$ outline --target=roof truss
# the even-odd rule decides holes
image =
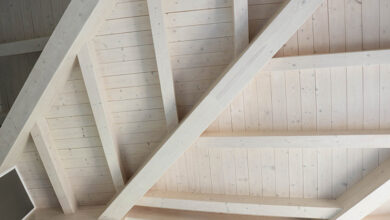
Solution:
[[[122,191],[110,203],[99,219],[122,219],[126,214],[136,203],[158,180],[163,174],[184,152],[201,134],[226,107],[231,101],[240,92],[262,67],[264,67],[277,51],[296,31],[315,10],[322,2],[322,0],[305,1],[299,0],[292,0],[287,2],[284,8],[272,21],[268,26],[254,41],[238,59],[231,64],[201,101],[183,121],[176,130],[166,138],[154,154],[147,162],[133,177]]]
[[[45,47],[13,105],[4,122],[0,130],[0,171],[4,171],[14,164],[18,156],[27,142],[31,130],[39,117],[48,110],[58,88],[63,88],[67,79],[70,74],[74,64],[76,56],[83,44],[92,37],[101,21],[105,18],[105,14],[114,6],[114,1],[96,0],[90,0],[86,1],[78,0],[73,0],[69,5]]]
[[[121,219],[134,205],[191,210],[246,214],[320,218],[329,218],[342,209],[333,219],[361,219],[383,203],[390,195],[390,160],[387,161],[335,201],[317,201],[318,203],[307,205],[307,200],[260,200],[254,201],[248,198],[229,196],[174,194],[158,193],[143,195],[200,135],[217,116],[245,86],[260,69],[264,71],[279,71],[353,65],[381,64],[389,62],[390,50],[382,50],[293,57],[271,58],[322,1],[290,0],[267,28],[242,55],[238,56],[248,43],[247,36],[247,18],[247,1],[234,0],[235,38],[235,53],[238,58],[228,69],[191,113],[165,141],[151,158],[106,209],[100,219]],[[49,105],[58,87],[62,87],[75,62],[76,54],[78,56],[92,107],[111,173],[117,191],[121,190],[125,182],[107,108],[104,103],[101,84],[94,68],[94,58],[86,43],[114,1],[93,0],[85,2],[73,0],[49,41],[0,131],[0,151],[1,170],[7,169],[15,160],[31,131],[51,181],[65,213],[71,213],[76,210],[73,192],[69,189],[51,147],[48,131],[41,119],[41,115]],[[297,147],[296,142],[316,144],[316,147],[331,147],[337,145],[366,147],[374,137],[373,147],[388,148],[389,138],[387,132],[368,133],[355,132],[350,134],[331,133],[269,134],[213,134],[201,137],[198,143],[216,146],[230,144],[234,147],[256,147],[272,143],[272,147],[287,147]],[[166,117],[168,130],[175,129],[178,123],[172,76],[164,24],[160,1],[148,0],[151,23]],[[41,38],[29,46],[24,46],[26,51],[38,51],[45,39]],[[23,48],[15,53],[23,53]],[[52,51],[56,51],[56,56],[52,56]]]

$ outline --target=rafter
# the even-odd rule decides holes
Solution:
[[[55,146],[50,134],[49,129],[47,122],[44,118],[40,118],[30,132],[33,139],[45,169],[47,173],[56,195],[64,213],[66,214],[70,214],[75,212],[77,208],[77,202],[74,193],[66,175],[65,170],[62,165],[60,159],[57,154]]]
[[[197,141],[197,146],[202,147],[217,147],[240,148],[258,148],[262,147],[283,148],[331,148],[335,147],[346,148],[390,148],[390,136],[389,131],[382,130],[380,131],[367,131],[323,132],[265,132],[225,133],[207,133],[201,136]]]
[[[390,219],[390,215],[384,214],[386,215],[372,215],[368,216],[365,218],[363,219],[366,220],[386,220]]]
[[[341,209],[335,201],[329,200],[303,199],[266,198],[258,198],[247,196],[226,195],[204,194],[165,192],[149,192],[136,205],[141,206],[192,211],[211,212],[231,214],[267,216],[284,217],[309,218],[322,219],[327,219],[331,217]]]
[[[94,51],[88,43],[83,46],[78,55],[78,59],[80,64],[81,70],[90,102],[100,138],[101,139],[104,152],[110,172],[116,191],[120,191],[124,186],[125,179],[123,170],[121,163],[118,144],[115,136],[111,118],[109,114],[108,106],[105,99],[103,82],[95,69],[96,62],[95,64],[96,57],[92,55]]]
[[[145,207],[139,206],[135,206],[126,218],[125,216],[124,220],[159,220],[163,219],[176,220],[222,220],[256,220],[263,219],[262,217],[251,215],[242,215],[230,214],[207,212],[190,211],[158,208]],[[77,219],[88,220],[95,220],[103,210],[105,208],[102,206],[88,206],[82,207],[73,215],[66,216],[57,209],[39,209],[34,212],[31,217],[32,219],[47,220],[73,220]],[[326,205],[334,203],[325,201],[324,203],[319,202],[314,204]],[[375,218],[371,219],[368,220],[387,220],[387,218]],[[289,220],[295,219],[297,218],[286,218]],[[308,205],[315,209],[314,205]],[[315,208],[323,210],[327,208]],[[331,209],[331,207],[326,209]]]
[[[249,35],[248,14],[248,0],[234,0],[233,3],[233,14],[234,22],[233,20],[234,30],[234,51],[235,57],[239,56],[245,49],[248,46],[249,42]]]
[[[343,208],[338,214],[331,218],[331,220],[349,220],[351,219],[358,220],[362,219],[372,213],[376,209],[382,205],[389,200],[390,196],[390,158],[388,160],[384,162],[374,170],[353,186],[338,198],[337,197],[337,201],[341,204]]]
[[[166,36],[164,17],[162,5],[162,0],[148,0],[147,2],[151,26],[152,35],[158,70],[160,84],[163,103],[166,121],[168,130],[172,130],[177,127],[178,123],[178,116],[177,111],[175,94],[174,85],[170,55],[168,46],[167,35]]]
[[[188,148],[228,105],[232,100],[266,64],[270,61],[272,57],[282,46],[296,31],[315,10],[322,2],[322,0],[292,0],[287,2],[284,8],[273,20],[269,25],[254,41],[238,59],[232,63],[206,94],[201,101],[183,121],[175,131],[169,135],[158,148],[152,156],[134,176],[122,191],[121,193],[115,196],[101,216],[100,219],[108,220],[119,219],[123,218],[126,214],[136,203],[153,185],[164,173],[184,152]]]
[[[93,36],[98,26],[104,19],[106,14],[114,5],[115,1],[99,0],[72,0],[45,47],[41,55],[32,70],[29,76],[0,129],[0,172],[14,165],[20,153],[27,142],[30,131],[39,117],[50,109],[50,105],[58,90],[64,87],[67,78],[69,77],[75,62],[75,58],[81,47],[85,42]]]
[[[233,7],[232,5],[233,13],[233,25],[234,29],[233,40],[234,49],[233,50],[234,54],[234,58],[237,58],[247,47],[249,43],[248,7],[248,0],[233,0]],[[241,93],[237,95],[235,99],[231,102],[230,107],[226,109],[220,116],[219,121],[230,120],[232,112],[243,112],[244,106],[244,96],[242,91]],[[243,120],[243,114],[238,114],[238,120]],[[242,123],[239,124],[242,125]]]
[[[305,69],[326,68],[337,67],[356,66],[363,65],[382,64],[386,64],[390,63],[390,50],[376,50],[353,52],[334,53],[326,54],[322,54],[299,56],[284,57],[276,58],[272,59],[269,63],[263,70],[266,71],[283,71]]]
[[[23,54],[42,51],[49,39],[49,37],[41,37],[43,38],[38,38],[20,41],[11,42],[7,43],[0,44],[0,57],[3,56],[9,56]]]

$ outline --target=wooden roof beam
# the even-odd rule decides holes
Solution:
[[[56,195],[64,213],[69,214],[75,213],[77,206],[77,202],[75,196],[64,169],[61,163],[61,160],[58,155],[52,139],[50,134],[49,127],[46,120],[44,118],[40,118],[37,122],[31,131],[31,135],[38,151],[40,157]]]
[[[96,64],[96,58],[94,49],[87,43],[83,46],[78,55],[78,58],[82,74],[94,117],[102,144],[104,152],[115,189],[118,193],[123,188],[126,179],[124,169],[121,164],[120,159],[119,147],[115,136],[109,109],[105,99],[105,91],[101,76],[99,76],[95,68]]]
[[[249,23],[248,12],[248,0],[233,0],[232,10],[233,18],[233,45],[234,59],[240,56],[242,52],[246,49],[249,43],[249,28],[248,21]],[[219,119],[213,123],[221,123],[217,121],[230,120],[232,112],[242,112],[244,108],[245,99],[244,98],[244,92],[240,92],[230,104],[230,106],[224,110],[224,112],[220,114]],[[217,124],[213,124],[212,127]],[[244,116],[241,114],[242,118]]]
[[[0,57],[3,56],[9,56],[23,54],[35,52],[41,52],[45,46],[49,39],[49,37],[40,37],[42,38],[38,38],[26,40],[11,42],[0,44]]]
[[[310,132],[305,131],[297,132],[245,132],[241,133],[237,132],[225,132],[207,133],[201,136],[197,141],[197,146],[201,147],[242,148],[259,148],[263,147],[280,148],[332,148],[336,147],[347,148],[390,148],[390,131],[386,130],[381,130],[379,131],[347,131],[343,132],[339,131],[335,132],[326,131]]]
[[[249,82],[272,58],[272,57],[316,9],[324,0],[291,0],[286,3],[284,8],[273,20],[263,32],[259,34],[251,45],[247,48],[245,52],[232,63],[210,89],[187,117],[181,123],[177,129],[167,137],[150,158],[138,171],[128,183],[121,193],[117,194],[102,214],[99,219],[106,220],[122,219],[126,214],[136,203],[158,180],[164,173],[196,140],[201,134],[229,104]]]
[[[338,53],[322,54],[299,56],[283,57],[277,58],[273,58],[263,70],[266,71],[279,71],[298,70],[303,69],[326,68],[336,67],[357,66],[361,65],[384,64],[390,64],[390,50],[385,49],[383,50],[374,50],[354,52],[346,52]]]
[[[166,219],[173,220],[219,220],[256,220],[265,219],[262,217],[251,215],[242,215],[228,214],[208,212],[186,211],[184,210],[156,208],[137,206],[135,206],[132,210],[124,219],[127,220],[159,220]],[[65,215],[58,210],[54,208],[50,209],[38,209],[33,212],[30,219],[49,220],[92,220],[96,220],[101,212],[104,210],[104,206],[81,206],[75,214],[71,215]],[[387,218],[383,218],[373,219],[370,218],[369,220],[388,220]],[[298,220],[295,218],[282,218],[285,220]],[[274,218],[279,220],[283,219],[281,218]]]
[[[368,216],[365,218],[363,219],[366,220],[386,220],[390,219],[390,215],[386,214],[382,215],[372,215]]]
[[[341,67],[359,65],[382,64],[387,64],[390,62],[388,58],[390,55],[390,50],[386,49],[382,49],[380,50],[372,50],[352,52],[347,52],[323,54],[296,56],[273,58],[264,69],[268,71],[275,71],[317,68],[336,67]],[[42,37],[33,39],[11,42],[0,44],[0,56],[8,56],[42,51],[50,37]],[[248,42],[245,30],[238,29],[236,24],[235,27],[235,50],[235,54],[239,55],[241,50],[246,48],[242,45],[247,45]],[[246,1],[235,0],[233,4],[238,7],[234,7],[234,13],[236,13],[234,17],[236,19],[235,24],[245,22],[245,4],[241,3]],[[156,39],[156,45],[160,42],[166,42],[166,39]],[[152,26],[152,31],[157,32],[157,28]],[[151,15],[151,19],[158,16],[155,15]],[[157,55],[157,50],[161,51],[161,49],[154,49]],[[241,27],[247,27],[243,23]]]
[[[0,172],[5,170],[14,165],[17,159],[27,142],[31,130],[38,118],[50,109],[50,106],[59,89],[63,88],[71,72],[75,62],[77,53],[79,52],[82,45],[93,36],[100,23],[105,19],[106,15],[114,5],[116,1],[106,0],[72,0],[59,22],[30,74],[17,98],[0,129]]]
[[[349,189],[336,200],[343,207],[341,211],[330,220],[348,220],[352,219],[356,220],[360,220],[364,218],[370,214],[389,200],[390,196],[390,158],[388,160],[379,165],[376,169],[372,171],[356,184]]]
[[[234,53],[235,57],[238,57],[245,49],[248,45],[249,44],[249,40],[248,9],[248,0],[233,0],[233,13],[234,37],[233,35],[234,41]]]
[[[227,195],[204,194],[169,192],[149,192],[137,203],[137,206],[142,206],[158,208],[165,208],[169,209],[193,211],[222,213],[227,214],[252,215],[262,216],[287,217],[321,219],[327,219],[331,217],[341,209],[335,200],[298,199],[274,198],[259,198],[247,196]]]
[[[168,131],[171,131],[177,127],[179,122],[178,117],[175,92],[174,87],[174,83],[170,55],[168,46],[167,35],[165,29],[164,13],[162,5],[163,1],[159,0],[147,0],[147,2],[150,20],[154,48],[156,56],[157,65],[162,97],[166,121]]]

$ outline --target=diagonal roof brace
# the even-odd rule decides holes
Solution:
[[[211,88],[186,118],[181,123],[177,129],[168,136],[145,164],[134,176],[127,185],[110,203],[99,219],[106,220],[122,219],[127,213],[136,203],[158,180],[171,165],[184,153],[187,148],[191,146],[201,134],[228,105],[233,99],[267,63],[271,60],[273,56],[307,19],[324,0],[291,0],[286,3],[284,8],[272,21],[263,32],[258,35],[254,41],[241,56],[236,59],[216,81]]]

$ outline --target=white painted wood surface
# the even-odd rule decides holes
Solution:
[[[30,130],[38,117],[46,111],[55,95],[55,91],[64,86],[66,79],[69,75],[77,54],[82,42],[89,39],[94,30],[101,21],[103,13],[110,8],[114,4],[109,1],[72,1],[47,44],[20,93],[3,124],[0,130],[0,139],[1,151],[0,156],[1,166],[1,170],[7,169],[15,163],[23,148],[26,143]]]
[[[260,198],[256,198],[247,196],[235,196],[208,194],[204,194],[163,192],[152,192],[145,195],[137,204],[137,205],[141,206],[172,209],[192,211],[211,212],[231,214],[250,215],[284,217],[309,218],[316,219],[327,219],[331,217],[341,209],[335,201],[325,200],[297,199]]]
[[[228,111],[228,116],[213,123],[207,132],[277,132],[284,133],[304,130],[311,134],[330,126],[334,133],[357,128],[347,121],[352,118],[367,132],[389,129],[389,88],[388,64],[374,65],[360,67],[348,68],[348,81],[346,67],[281,71],[271,78],[271,72],[259,74],[245,89],[236,111]],[[327,149],[321,150],[305,148],[283,149],[251,149],[201,148],[194,146],[179,159],[154,189],[164,190],[230,194],[242,194],[274,196],[278,195],[290,198],[336,198],[390,155],[388,149]],[[115,128],[121,141],[120,150],[128,176],[132,175],[159,143],[165,131],[165,121],[158,76],[147,71],[157,71],[146,1],[120,1],[108,19],[109,26],[115,26],[114,34],[97,35],[94,39],[97,50],[99,65],[104,64],[102,75],[105,83],[107,99],[114,109],[112,113]],[[187,113],[224,69],[233,57],[233,24],[232,1],[213,0],[197,2],[186,0],[174,4],[174,0],[169,0],[164,4],[169,46],[171,54],[180,118]],[[61,158],[75,190],[78,202],[83,205],[94,205],[105,204],[115,193],[95,124],[81,74],[72,74],[69,80],[47,115],[54,141],[58,143]],[[315,22],[310,18],[278,53],[276,57],[346,52],[346,40],[350,48],[355,44],[366,50],[389,49],[388,0],[362,1],[361,13],[350,14],[352,2],[329,0],[315,15]],[[13,31],[1,32],[0,37],[6,42],[51,35],[46,29],[54,28],[50,18],[53,14],[47,8],[61,5],[60,1],[39,0],[33,7],[33,25],[14,8],[1,20]],[[55,207],[59,205],[34,146],[29,140],[17,165],[23,168],[23,175],[38,207]],[[281,5],[282,0],[249,0],[250,36],[257,34],[253,28],[259,29]],[[24,64],[8,58],[0,59],[7,72],[22,73]],[[363,88],[352,93],[351,86],[360,84],[347,82],[351,79],[355,82],[362,75]],[[362,33],[350,34],[351,27],[356,27],[355,22],[361,17]],[[346,109],[352,104],[346,100],[359,100],[362,110]],[[30,0],[24,5],[13,0],[14,5],[23,6],[25,11],[29,10]],[[0,86],[8,91],[12,91],[15,84],[7,81],[7,86]],[[44,12],[38,13],[42,3]],[[357,117],[348,115],[360,112]],[[248,159],[243,161],[247,153]]]
[[[348,52],[344,53],[323,54],[313,55],[298,56],[286,57],[281,57],[272,59],[269,63],[264,69],[266,71],[278,71],[306,69],[326,68],[330,68],[350,66],[372,65],[377,64],[389,64],[390,50],[373,50],[371,51]]]
[[[303,131],[317,133],[317,129],[331,128],[334,133],[347,131],[347,100],[352,93],[347,94],[346,66],[330,67],[330,76],[322,77],[328,71],[319,71],[315,69],[293,70],[285,71],[285,75],[279,82],[280,87],[275,86],[270,88],[270,78],[259,73],[254,83],[258,86],[252,86],[251,93],[247,92],[246,102],[253,105],[245,105],[243,111],[233,116],[229,112],[229,117],[225,117],[223,121],[216,121],[208,128],[207,132],[232,132],[233,122],[240,125],[238,132],[245,132],[286,133],[290,131]],[[350,154],[346,148],[326,149],[322,152],[315,149],[304,149],[298,148],[287,155],[268,148],[254,154],[247,154],[257,159],[257,163],[250,157],[247,161],[248,165],[249,181],[255,181],[249,187],[251,192],[273,196],[277,194],[276,187],[281,192],[291,198],[330,198],[337,198],[348,186],[353,184],[352,179],[360,178],[388,157],[387,149],[354,149],[358,152],[362,152],[362,157],[353,157],[355,153]],[[236,174],[236,168],[235,157],[231,150],[226,148],[214,149],[200,149],[194,146],[187,158],[205,158],[200,166],[195,164],[196,170],[186,169],[196,176],[187,179],[191,191],[210,190],[214,192],[229,194],[236,193],[238,186],[240,191],[246,189],[244,185],[237,185]],[[345,27],[350,25],[351,20],[345,21],[344,3],[339,1],[330,1],[327,10],[323,8],[317,12],[316,19],[320,19],[321,23],[316,23],[316,39],[320,35],[329,35],[329,47],[331,53],[345,53]],[[386,130],[387,122],[387,101],[387,79],[386,74],[383,70],[387,68],[387,64],[381,64],[381,89],[372,85],[371,81],[375,81],[375,71],[362,67],[372,72],[363,82],[366,94],[372,94],[380,97],[381,103],[364,101],[365,123],[364,128],[366,132],[381,131],[375,128],[375,116],[380,117],[381,123],[380,129]],[[310,18],[286,44],[279,56],[314,55],[313,28],[313,23]],[[381,14],[382,20],[370,21],[373,26],[381,24],[382,30],[387,30],[385,15],[386,6],[379,13],[378,8],[374,14]],[[249,1],[250,6],[256,4],[258,8],[266,8],[278,1],[270,1],[266,3],[259,1]],[[274,100],[282,100],[287,107],[282,110],[273,111],[272,105]],[[204,88],[202,82],[191,78],[193,83],[180,84],[181,88],[191,90],[193,84],[200,85]],[[280,166],[275,170],[275,162],[281,162],[283,158],[289,161],[289,169],[279,169],[287,166]],[[317,53],[325,53],[327,43],[316,42]],[[386,35],[381,34],[382,49],[386,49]],[[365,44],[379,42],[379,39],[366,40]],[[165,176],[175,176],[176,171],[172,169]],[[382,111],[375,114],[369,114],[367,106],[374,111]],[[198,177],[204,186],[196,188]],[[223,164],[224,172],[215,171]],[[280,95],[285,93],[286,99],[277,99]],[[325,107],[326,112],[320,114],[320,107]],[[174,184],[169,182],[170,189],[175,190]],[[287,122],[288,130],[277,130],[285,127]],[[379,30],[372,33],[379,36]],[[378,48],[364,48],[372,51]],[[254,90],[256,97],[250,97]],[[245,154],[246,149],[242,149],[240,153]],[[287,190],[286,181],[291,186]],[[320,171],[327,175],[318,175]],[[279,178],[287,175],[291,178]],[[329,27],[324,21],[329,20]],[[321,90],[316,94],[316,87]],[[253,115],[253,108],[258,111]],[[258,163],[263,164],[259,170]],[[348,176],[355,177],[348,180]],[[363,21],[368,18],[363,17]],[[278,119],[282,116],[283,120]],[[277,119],[274,123],[273,118]]]
[[[176,93],[179,118],[183,118],[192,108],[217,77],[219,76],[234,57],[234,38],[233,40],[234,31],[232,1],[213,1],[205,1],[200,4],[195,5],[187,1],[182,1],[175,5],[171,2],[164,3],[167,22],[169,47],[171,54],[172,65],[175,83],[175,89]]]
[[[152,220],[206,220],[210,219],[219,220],[233,220],[237,219],[244,220],[298,220],[295,218],[286,218],[266,217],[252,216],[219,214],[215,213],[197,212],[192,212],[176,210],[161,209],[142,207],[134,207],[129,215],[125,217],[125,220],[143,220],[147,219]],[[104,208],[103,206],[94,206],[90,207],[81,207],[78,212],[74,215],[65,215],[57,209],[39,209],[35,211],[29,219],[52,220],[77,220],[81,219],[86,220],[95,220]]]
[[[367,216],[386,202],[387,202],[390,196],[390,160],[387,160],[370,173],[356,184],[349,189],[336,200],[341,204],[343,208],[338,214],[331,218],[333,220],[362,219]]]
[[[248,45],[249,41],[249,37],[248,14],[248,1],[246,0],[233,0],[233,14],[234,22],[233,20],[234,32],[234,52],[236,57],[240,55],[245,49]]]
[[[36,219],[37,220],[77,220],[81,219],[86,220],[94,220],[97,218],[103,207],[99,206],[91,206],[89,207],[80,207],[80,208],[77,213],[76,213],[72,215],[65,215],[62,213],[57,209],[37,209],[28,219],[32,220]]]
[[[98,130],[100,139],[102,143],[106,159],[115,188],[119,192],[124,187],[124,183],[126,179],[122,166],[120,157],[119,148],[112,124],[112,121],[109,109],[105,99],[104,86],[100,76],[95,70],[96,64],[96,59],[94,55],[94,48],[87,44],[85,44],[78,54],[78,58],[81,70],[94,117]]]
[[[53,102],[50,111],[44,115],[48,121],[53,139],[55,143],[66,172],[69,177],[72,186],[75,192],[76,198],[80,206],[93,206],[105,204],[115,193],[115,189],[96,125],[83,78],[80,67],[77,63],[73,68],[72,73],[66,83],[64,90],[59,92]]]
[[[312,133],[308,132],[263,132],[227,133],[207,133],[199,138],[197,141],[197,146],[202,147],[236,148],[317,148],[369,148],[373,149],[378,148],[389,148],[390,138],[389,132],[385,130],[379,131],[356,131],[320,132],[322,131]]]
[[[122,2],[117,4],[110,16],[117,17],[114,19],[107,19],[102,26],[102,32],[111,25],[118,24],[115,35],[98,35],[93,39],[96,50],[98,65],[97,71],[102,78],[103,83],[105,87],[106,99],[110,108],[110,114],[112,115],[113,125],[119,146],[122,161],[126,170],[127,177],[133,175],[143,161],[148,155],[159,143],[167,131],[167,126],[155,54],[153,44],[153,39],[150,25],[143,24],[149,24],[148,11],[146,1],[138,2]],[[128,7],[134,7],[134,11],[129,9],[126,14],[115,16],[116,11]],[[134,25],[131,29],[120,23],[129,20],[134,20]]]
[[[54,207],[59,208],[62,213],[63,213],[57,197],[43,164],[36,147],[34,142],[30,136],[27,144],[24,149],[22,154],[19,158],[17,164],[18,169],[20,170],[21,176],[27,187],[29,191],[36,208],[45,207]]]
[[[163,8],[163,2],[156,0],[148,0],[147,2],[151,27],[153,38],[153,46],[155,51],[159,77],[161,92],[168,132],[176,128],[178,124],[178,117],[176,103],[176,98],[175,94],[173,76],[171,62],[171,58],[168,46],[164,13]]]
[[[42,161],[46,171],[48,175],[62,209],[65,214],[71,214],[76,212],[77,208],[77,202],[74,193],[62,164],[50,135],[49,127],[46,120],[41,117],[31,131],[31,135],[37,148],[40,157]]]
[[[366,220],[385,220],[390,218],[390,216],[388,215],[371,215],[363,219]]]
[[[49,37],[43,37],[41,38],[40,38],[25,40],[0,44],[0,56],[9,56],[23,54],[42,51],[46,44],[49,39]]]
[[[276,12],[282,8],[283,3],[288,2],[285,0],[269,0],[265,1],[259,0],[248,0],[248,6],[249,28],[249,35],[251,40],[253,40],[257,33],[262,30],[267,22]]]
[[[112,200],[108,207],[100,217],[100,219],[121,219],[134,205],[137,200],[142,197],[173,163],[177,159],[181,156],[188,147],[194,142],[213,120],[245,86],[255,75],[257,71],[263,67],[283,44],[304,22],[319,5],[322,1],[312,1],[308,2],[294,1],[290,1],[268,27],[231,67],[215,85],[215,86],[182,123],[179,127],[159,148],[148,162],[139,171],[126,186],[123,191]],[[293,13],[295,17],[290,17]]]

